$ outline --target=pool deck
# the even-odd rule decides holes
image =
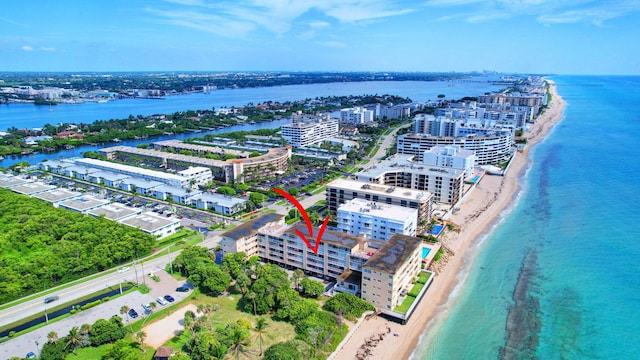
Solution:
[[[422,261],[425,265],[425,269],[428,268],[431,263],[439,250],[440,250],[441,246],[440,242],[436,243],[424,243],[423,241],[423,247],[425,248],[429,248],[430,250],[426,258],[425,257]]]

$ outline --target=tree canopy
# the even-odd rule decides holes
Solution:
[[[90,216],[54,207],[40,200],[17,194],[5,189],[0,189],[0,254],[0,303],[4,303],[24,296],[110,268],[139,256],[148,254],[155,243],[155,239],[139,230],[102,218],[94,218]]]

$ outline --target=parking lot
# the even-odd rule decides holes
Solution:
[[[231,219],[215,214],[158,200],[133,194],[127,192],[99,186],[88,182],[74,179],[70,179],[53,174],[46,175],[48,184],[68,189],[72,191],[80,191],[115,202],[138,208],[143,208],[148,211],[152,211],[160,215],[169,217],[173,215],[186,221],[182,221],[183,225],[190,228],[188,220],[194,220],[200,224],[206,224],[210,226],[222,221],[233,222]]]

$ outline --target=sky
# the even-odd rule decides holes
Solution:
[[[106,0],[99,1],[68,0],[13,1],[0,12],[0,71],[367,71],[442,72],[495,71],[508,73],[640,75],[640,0],[425,0],[421,1],[395,0]]]

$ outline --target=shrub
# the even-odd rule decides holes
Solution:
[[[344,317],[351,320],[361,317],[365,311],[371,311],[375,310],[375,307],[354,295],[346,293],[340,293],[329,299],[324,305],[322,309],[338,314],[341,309]]]

